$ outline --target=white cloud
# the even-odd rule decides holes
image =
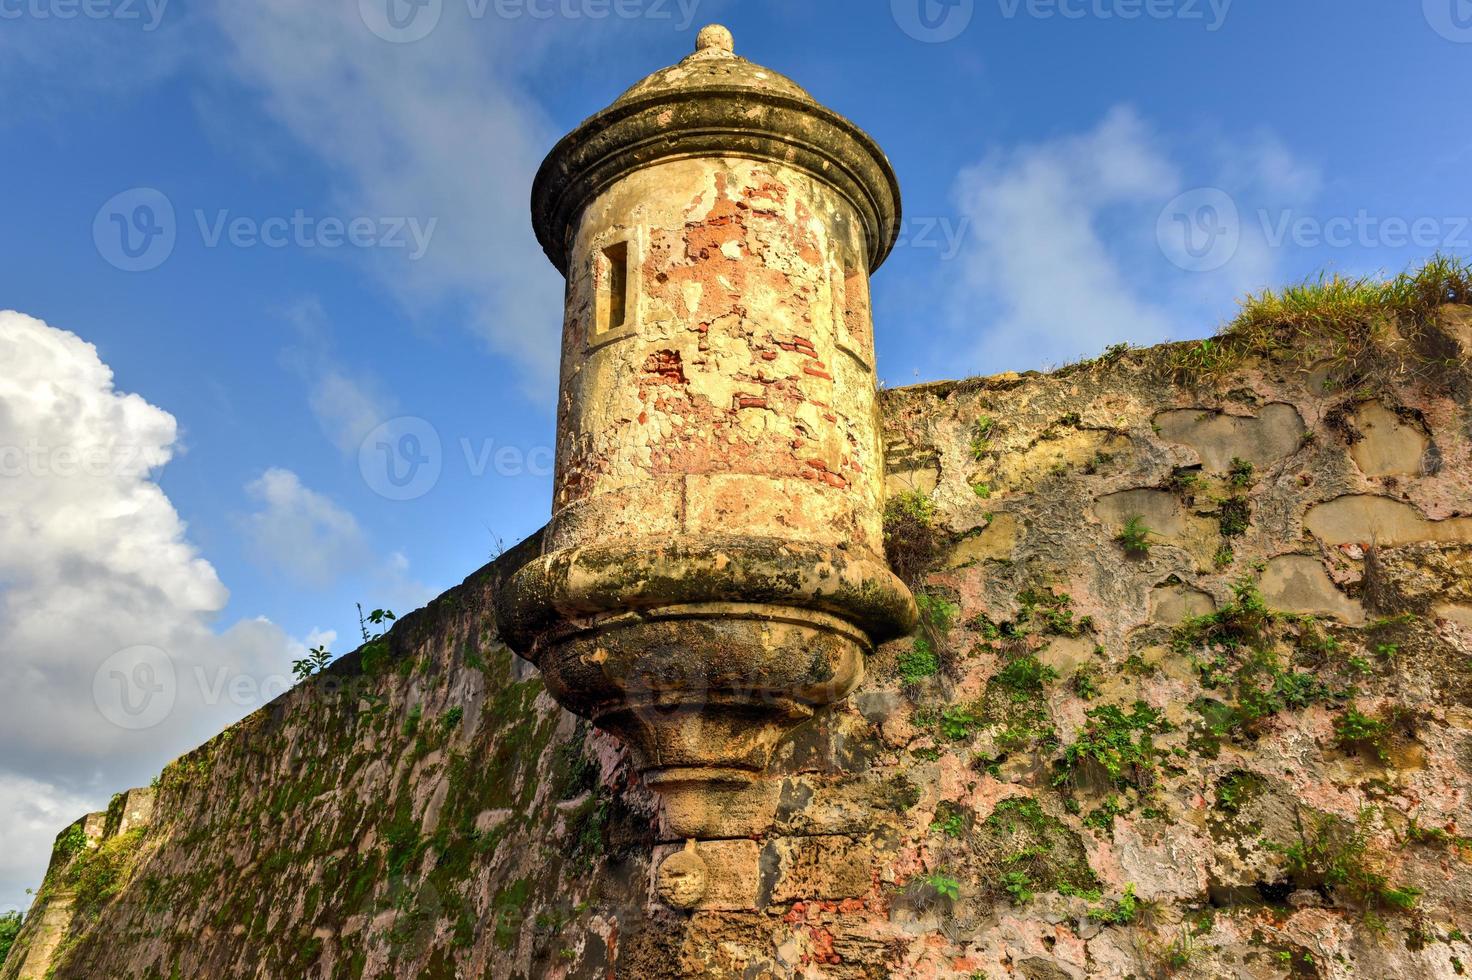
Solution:
[[[338,208],[353,215],[439,219],[427,254],[412,263],[394,251],[378,256],[380,277],[410,310],[429,317],[443,314],[446,304],[465,307],[474,329],[495,349],[529,366],[527,389],[542,398],[554,389],[561,310],[561,278],[542,255],[529,226],[527,195],[535,168],[557,134],[541,113],[538,101],[516,83],[508,66],[523,65],[547,44],[544,31],[513,30],[510,21],[456,22],[467,14],[464,5],[445,4],[443,20],[430,36],[413,44],[389,44],[370,32],[360,18],[357,3],[301,3],[296,0],[265,0],[250,4],[220,3],[211,8],[229,52],[222,64],[261,95],[263,108],[320,159],[333,176]]]
[[[1242,294],[1271,282],[1282,256],[1270,249],[1255,214],[1259,205],[1313,197],[1320,185],[1317,169],[1299,160],[1270,133],[1239,141],[1222,138],[1200,141],[1198,160],[1159,134],[1132,108],[1120,105],[1088,131],[994,152],[958,174],[953,195],[969,230],[956,265],[943,270],[952,277],[949,313],[951,336],[970,348],[971,367],[982,373],[1046,367],[1093,354],[1118,341],[1145,344],[1212,333]],[[1157,221],[1177,194],[1200,187],[1222,188],[1240,210],[1240,239],[1228,263],[1206,272],[1191,272],[1173,265],[1157,235]]]
[[[387,402],[371,390],[369,382],[351,377],[336,368],[330,368],[311,381],[310,407],[319,424],[340,451],[356,455],[363,439],[376,427],[392,415]]]
[[[146,783],[164,763],[238,719],[276,692],[265,681],[289,668],[289,638],[269,621],[246,620],[218,633],[210,625],[229,597],[213,568],[187,539],[186,526],[153,477],[177,450],[175,418],[136,395],[120,393],[94,347],[76,336],[21,313],[0,311],[0,627],[6,646],[0,661],[0,740],[7,748],[0,770],[0,794],[29,800],[24,823],[3,841],[12,864],[0,866],[0,904],[24,903],[22,888],[39,883],[55,832],[118,789]],[[244,693],[223,683],[241,677],[251,680]]]
[[[327,497],[304,486],[293,471],[273,467],[245,486],[247,493],[262,506],[241,519],[248,549],[257,560],[284,573],[294,580],[317,587],[329,586],[342,574],[364,564],[371,555],[366,536],[354,516]]]
[[[97,805],[94,799],[68,792],[48,783],[11,773],[0,772],[0,812],[7,816],[0,824],[0,911],[26,908],[30,902],[23,889],[38,887],[56,836],[62,829]]]
[[[1115,109],[1091,132],[995,154],[962,172],[957,180],[956,199],[970,223],[971,236],[961,258],[966,296],[957,307],[975,310],[974,296],[980,293],[996,305],[997,320],[986,324],[977,351],[986,371],[1018,365],[1019,360],[1059,362],[1101,348],[1123,333],[1139,341],[1156,341],[1168,335],[1170,323],[1164,310],[1131,287],[1120,258],[1107,245],[1101,219],[1109,209],[1169,199],[1182,180],[1177,169],[1157,148],[1152,134],[1132,109]]]
[[[331,330],[327,314],[319,300],[312,296],[295,304],[284,314],[301,337],[301,342],[282,351],[282,359],[287,368],[298,376],[308,391],[308,403],[319,426],[339,450],[347,455],[356,456],[362,441],[373,429],[397,414],[395,399],[383,392],[377,379],[365,373],[351,371],[333,354]]]

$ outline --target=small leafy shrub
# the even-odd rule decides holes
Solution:
[[[929,640],[923,636],[916,636],[912,649],[901,654],[897,659],[897,674],[906,684],[914,684],[925,678],[936,675],[939,671],[939,662]]]
[[[941,715],[940,726],[942,734],[947,738],[953,741],[959,741],[968,738],[971,734],[984,725],[984,719],[975,714],[970,710],[962,706],[954,706],[946,709]]]
[[[1035,896],[1032,888],[1032,884],[1026,872],[1020,871],[1008,871],[1001,876],[1000,883],[1002,888],[1011,898],[1014,905],[1024,905],[1033,900]]]
[[[971,445],[971,453],[974,459],[981,460],[988,451],[990,438],[996,426],[996,422],[992,417],[984,415],[979,417],[973,429]]]
[[[890,497],[886,502],[883,521],[885,550],[890,566],[901,579],[913,587],[936,560],[945,537],[938,527],[935,506],[929,496],[918,491],[907,491]]]
[[[1131,883],[1126,885],[1124,891],[1120,897],[1089,909],[1089,914],[1095,921],[1108,925],[1128,925],[1135,921],[1140,911],[1141,904],[1135,894],[1135,886]]]
[[[940,897],[954,901],[960,897],[960,884],[956,879],[941,871],[937,871],[928,875],[922,879],[923,883],[928,886]]]
[[[1092,629],[1094,624],[1091,617],[1086,616],[1075,619],[1071,608],[1072,598],[1066,594],[1058,593],[1047,587],[1030,587],[1017,594],[1017,600],[1020,607],[1019,622],[1017,632],[1030,631],[1048,635],[1077,637]]]
[[[1132,557],[1144,557],[1148,555],[1150,550],[1150,529],[1146,526],[1142,515],[1133,515],[1128,518],[1115,538],[1116,542],[1120,544],[1126,554]]]
[[[1334,727],[1336,742],[1342,749],[1353,752],[1365,749],[1371,750],[1379,760],[1385,761],[1388,756],[1387,749],[1393,728],[1389,723],[1363,714],[1354,704],[1350,704],[1343,715],[1335,720]]]
[[[1100,685],[1101,671],[1096,665],[1085,665],[1078,668],[1073,678],[1073,688],[1075,693],[1084,700],[1091,700],[1099,696],[1101,689]]]
[[[390,655],[389,645],[386,636],[396,618],[395,614],[388,610],[377,609],[365,614],[360,603],[358,609],[362,642],[360,649],[360,664],[364,673],[371,675],[376,674],[386,665]]]
[[[945,803],[938,808],[931,826],[933,832],[937,831],[952,839],[958,839],[964,836],[967,822],[966,814],[953,804]]]
[[[23,924],[23,918],[21,913],[15,910],[11,910],[0,914],[0,964],[3,964]]]
[[[1287,874],[1295,887],[1316,889],[1329,898],[1349,901],[1370,914],[1378,910],[1402,912],[1414,910],[1421,892],[1416,888],[1391,886],[1386,876],[1377,868],[1378,858],[1372,851],[1371,843],[1376,811],[1367,808],[1362,810],[1354,824],[1333,815],[1320,815],[1307,830],[1300,819],[1299,840],[1285,845],[1269,843],[1270,847],[1285,856]]]
[[[292,672],[299,683],[324,669],[332,661],[332,655],[322,644],[311,649],[306,657],[298,659],[292,661]]]
[[[1222,502],[1217,513],[1219,528],[1222,535],[1229,538],[1242,536],[1248,529],[1251,517],[1251,506],[1248,500],[1234,496]]]
[[[1059,676],[1056,670],[1044,664],[1034,655],[1029,653],[1010,661],[996,676],[996,681],[1022,696],[1032,696],[1041,694],[1046,683],[1056,680]]]
[[[54,860],[64,861],[82,852],[86,848],[87,838],[85,831],[79,823],[68,828],[58,838],[54,846]]]
[[[1157,752],[1152,735],[1168,731],[1170,727],[1160,713],[1142,701],[1137,701],[1129,713],[1114,705],[1105,705],[1088,711],[1088,723],[1078,739],[1065,750],[1056,784],[1066,785],[1080,767],[1087,765],[1102,771],[1110,783],[1118,787],[1131,785],[1142,788],[1152,781]]]
[[[1228,473],[1228,482],[1233,488],[1244,489],[1251,486],[1253,482],[1254,465],[1249,461],[1234,456],[1230,462]]]

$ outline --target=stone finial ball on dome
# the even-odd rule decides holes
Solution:
[[[696,40],[696,51],[710,53],[734,53],[734,39],[730,29],[718,24],[709,24],[698,32]]]

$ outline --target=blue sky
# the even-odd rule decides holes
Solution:
[[[352,648],[356,602],[407,612],[543,524],[548,515],[560,282],[534,243],[526,211],[532,173],[554,140],[645,74],[685,56],[700,25],[718,21],[734,30],[737,53],[788,75],[878,138],[900,175],[907,218],[903,243],[873,281],[881,374],[888,385],[1056,365],[1120,342],[1207,336],[1247,291],[1317,273],[1397,271],[1437,250],[1472,253],[1472,143],[1461,108],[1472,77],[1472,2],[1461,0],[833,0],[800,3],[688,0],[430,0],[417,11],[395,0],[403,31],[383,19],[390,0],[93,1],[88,17],[70,0],[0,0],[0,128],[8,145],[0,188],[0,306],[31,318],[10,320],[15,365],[0,364],[0,443],[58,445],[104,430],[115,446],[148,447],[144,463],[78,481],[52,459],[1,473],[19,492],[0,495],[0,623],[19,645],[6,679],[12,757],[0,777],[0,804],[14,812],[0,864],[0,906],[24,904],[55,830],[259,703],[259,698],[180,694],[167,723],[119,729],[99,700],[116,650],[163,649],[185,688],[190,666],[219,663],[262,684],[311,643]],[[427,459],[403,489],[386,480],[379,443]],[[95,412],[5,402],[50,389]],[[85,592],[85,616],[55,597],[57,581]],[[356,219],[356,244],[332,245]],[[120,250],[127,224],[139,258]],[[83,513],[82,531],[57,530]]]

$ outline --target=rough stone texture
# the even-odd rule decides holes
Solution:
[[[508,644],[540,668],[556,701],[630,744],[643,781],[658,792],[669,837],[710,841],[762,834],[771,824],[778,784],[765,776],[772,751],[783,735],[853,690],[876,643],[910,632],[917,615],[909,590],[884,562],[884,461],[879,429],[868,275],[888,253],[900,208],[894,172],[873,141],[783,77],[735,56],[729,31],[712,25],[689,57],[644,79],[556,145],[533,182],[533,224],[549,256],[567,276],[552,517],[539,556],[515,573],[499,600],[499,621]],[[695,851],[678,859],[665,884],[693,881]]]
[[[758,977],[1454,977],[1471,958],[1472,876],[1465,825],[1472,741],[1472,548],[1457,515],[1472,511],[1471,407],[1437,390],[1392,383],[1381,397],[1422,412],[1445,462],[1437,473],[1386,484],[1362,472],[1340,430],[1323,422],[1334,404],[1293,372],[1255,363],[1211,386],[1164,386],[1152,367],[1169,352],[1148,351],[1065,372],[923,386],[884,393],[885,442],[932,454],[938,519],[949,536],[921,590],[951,611],[928,616],[943,670],[905,683],[896,673],[915,640],[884,646],[855,695],[804,725],[777,750],[777,824],[761,839],[699,844],[708,884],[691,913],[660,902],[653,867],[684,844],[661,844],[657,802],[634,776],[625,749],[556,707],[537,675],[499,643],[491,610],[501,576],[539,548],[535,541],[399,623],[367,673],[356,654],[166,769],[146,828],[91,817],[88,847],[124,842],[118,894],[78,898],[64,862],[53,869],[5,975],[56,956],[55,976]],[[1223,731],[1222,708],[1242,700],[1205,648],[1180,642],[1197,616],[1232,607],[1244,578],[1283,605],[1284,566],[1309,575],[1326,614],[1311,626],[1284,620],[1281,665],[1321,680],[1331,691]],[[1264,404],[1292,405],[1309,426],[1296,444],[1254,466],[1248,487],[1232,487],[1225,471],[1182,485],[1202,450],[1153,429],[1162,411],[1257,413]],[[1196,540],[1161,534],[1142,558],[1124,557],[1109,499],[1137,493],[1184,524],[1215,522],[1225,499],[1246,499],[1252,511],[1226,566],[1202,571]],[[1019,453],[1063,428],[1116,426],[1128,450],[976,494],[974,480],[1001,470],[977,455]],[[1162,715],[1153,760],[1114,779],[1100,767],[1059,768],[1110,704],[1130,716],[1139,700]],[[1283,851],[1306,840],[1364,844],[1354,869],[1420,892],[1414,911],[1400,911],[1291,865]],[[1338,739],[1352,686],[1356,711],[1392,721],[1379,749]],[[1053,672],[1033,687],[1003,685],[1005,667],[1030,653]],[[1099,921],[1128,885],[1150,908],[1127,925]],[[980,551],[968,543],[1000,523],[1012,529]],[[973,436],[982,416],[995,420],[981,444]]]
[[[866,276],[888,251],[899,210],[878,148],[787,80],[734,57],[728,32],[705,29],[696,55],[641,82],[554,151],[533,195],[538,237],[569,281],[554,519],[547,529],[236,726],[61,833],[44,886],[0,977],[676,978],[1454,977],[1472,960],[1472,841],[1464,825],[1472,755],[1472,375],[1464,355],[1343,378],[1342,365],[1246,360],[1209,377],[1186,374],[1183,347],[1120,352],[1062,371],[874,391]],[[914,621],[910,592],[882,563],[881,550],[913,580],[922,620],[915,634],[872,649],[883,627]],[[1440,312],[1447,345],[1468,344],[1466,310]],[[569,714],[564,703],[630,739],[624,743]]]

